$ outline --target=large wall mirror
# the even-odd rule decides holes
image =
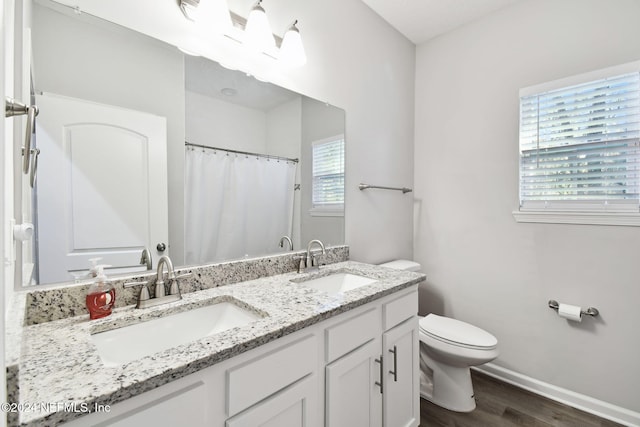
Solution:
[[[46,0],[35,0],[33,8],[31,75],[34,95],[39,108],[35,140],[39,153],[36,183],[21,182],[23,218],[35,224],[35,238],[22,246],[22,284],[45,284],[85,279],[92,258],[102,258],[98,263],[110,265],[110,275],[153,269],[160,255],[169,255],[177,266],[208,263],[275,253],[303,247],[312,239],[321,239],[327,246],[344,244],[344,139],[345,113],[341,109],[226,68],[208,59],[187,55],[176,48],[130,30]],[[152,262],[149,266],[142,257],[143,249],[148,249]]]

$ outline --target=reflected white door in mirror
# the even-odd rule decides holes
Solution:
[[[48,94],[37,96],[37,102],[46,112],[37,123],[37,145],[41,152],[36,192],[37,214],[36,220],[38,267],[32,280],[43,283],[73,280],[74,272],[86,273],[91,258],[102,257],[101,264],[109,264],[114,272],[128,272],[145,270],[146,266],[140,264],[142,249],[149,248],[155,255],[154,260],[165,253],[157,252],[156,245],[168,240],[166,157],[166,119],[152,114],[71,98]]]

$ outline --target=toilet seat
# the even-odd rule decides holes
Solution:
[[[426,335],[436,340],[455,346],[473,349],[486,350],[491,350],[497,348],[497,339],[491,334],[480,328],[458,320],[433,314],[430,314],[419,320],[420,331]]]

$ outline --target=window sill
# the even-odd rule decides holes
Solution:
[[[325,217],[343,217],[344,215],[344,210],[320,209],[322,208],[313,208],[309,210],[309,212],[310,216]]]
[[[562,224],[602,225],[625,226],[640,226],[640,213],[634,212],[574,212],[552,211],[514,211],[512,213],[516,221],[520,223],[537,223]]]

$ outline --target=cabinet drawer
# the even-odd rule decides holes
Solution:
[[[383,326],[385,331],[390,329],[418,313],[418,295],[417,291],[413,291],[383,305]]]
[[[348,319],[336,325],[326,329],[325,333],[326,345],[326,362],[328,363],[357,348],[363,344],[380,335],[380,312],[376,307],[363,313]]]
[[[318,387],[316,375],[310,375],[261,402],[240,413],[226,421],[226,427],[253,427],[257,426],[266,427],[309,427],[318,425]]]
[[[318,352],[316,336],[311,335],[251,360],[244,364],[235,367],[227,371],[227,416],[232,416],[313,372],[317,369],[317,360]]]

